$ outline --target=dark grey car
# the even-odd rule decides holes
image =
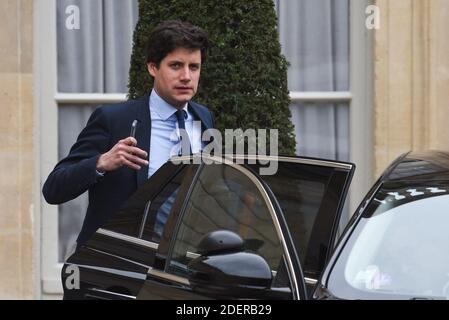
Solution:
[[[449,153],[436,151],[423,153],[410,153],[401,157],[390,166],[368,194],[364,201],[352,218],[342,238],[325,270],[313,298],[369,299],[449,299]]]

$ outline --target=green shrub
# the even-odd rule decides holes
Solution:
[[[173,19],[186,21],[199,26],[208,33],[211,44],[208,60],[202,67],[199,89],[194,101],[208,106],[215,114],[216,128],[222,131],[226,128],[256,129],[275,128],[279,130],[279,154],[294,154],[295,142],[292,123],[290,121],[289,99],[287,83],[287,61],[281,54],[277,31],[277,21],[273,0],[200,0],[196,1],[180,0],[139,0],[139,17],[133,37],[134,41],[129,79],[129,98],[135,98],[144,94],[152,87],[152,80],[147,71],[145,61],[145,48],[147,36],[156,25],[164,20]]]

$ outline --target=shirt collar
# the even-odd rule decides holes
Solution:
[[[170,104],[168,103],[158,95],[154,89],[151,92],[149,102],[151,110],[155,112],[161,119],[165,121],[169,118],[175,113],[177,109]],[[187,108],[187,101],[183,107],[184,111],[188,111]]]

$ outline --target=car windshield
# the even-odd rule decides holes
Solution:
[[[449,187],[439,186],[418,186],[399,189],[390,188],[390,190],[383,188],[375,196],[359,221],[332,270],[329,279],[328,288],[333,295],[343,298],[394,299],[428,298],[449,299]]]

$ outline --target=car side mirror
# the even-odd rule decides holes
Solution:
[[[266,290],[270,288],[272,280],[272,276],[271,269],[265,259],[254,253],[245,251],[245,244],[242,238],[234,232],[226,230],[217,230],[207,234],[201,239],[197,248],[200,256],[190,261],[188,265],[189,281],[193,291],[218,298],[236,297],[241,298],[264,298]]]

